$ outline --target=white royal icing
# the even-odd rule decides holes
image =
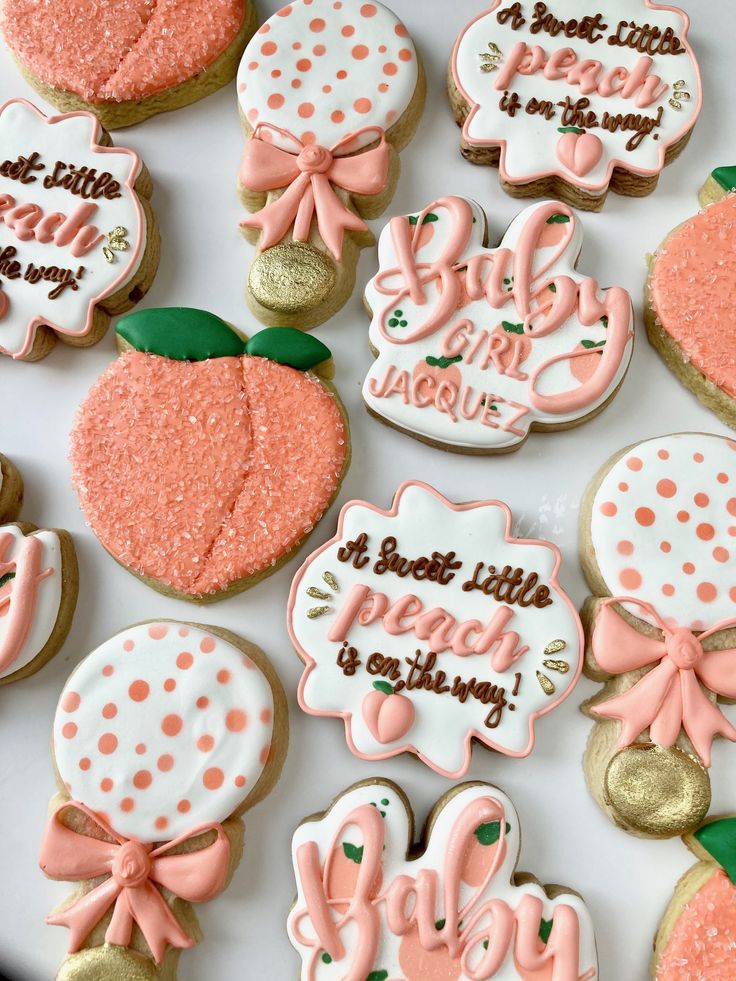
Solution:
[[[701,108],[702,91],[698,64],[686,39],[688,18],[679,8],[655,5],[641,0],[613,0],[581,10],[580,0],[512,4],[510,0],[498,0],[465,27],[457,42],[452,62],[455,81],[472,109],[463,127],[463,137],[472,146],[501,146],[501,178],[517,185],[554,174],[581,188],[599,192],[607,187],[615,166],[643,175],[657,174],[664,166],[666,150],[690,131]],[[609,43],[614,36],[625,38],[634,27],[654,24],[664,32],[670,28],[682,47],[679,54],[663,53],[650,46],[655,54]],[[561,149],[559,128],[571,124],[595,137],[587,164],[575,160],[573,170]],[[648,58],[643,75],[658,76],[662,83],[652,87],[652,104],[638,105],[649,100],[644,88],[632,82],[629,98],[616,91],[604,97],[596,86],[621,88],[640,58]],[[633,128],[610,130],[604,124],[621,116],[651,118],[650,131],[630,150],[626,145],[637,134],[635,119],[628,120]],[[544,53],[532,66],[527,55],[522,74],[510,72],[515,46],[522,43],[529,49],[541,48]],[[603,17],[590,34],[594,41],[574,35],[587,13],[591,18],[599,10]],[[566,97],[585,113],[595,112],[595,119],[562,116]],[[571,83],[566,76],[577,65],[589,72],[590,85]],[[505,94],[517,93],[520,105],[513,116],[499,106]],[[553,117],[529,113],[534,101],[549,103]],[[560,20],[570,25],[571,35],[551,23]],[[515,21],[510,8],[518,8],[524,22]],[[550,30],[537,28],[549,16]],[[538,69],[527,75],[527,66]],[[619,67],[622,74],[610,74]]]
[[[633,313],[630,300],[621,288],[598,289],[596,282],[574,270],[584,240],[581,224],[568,206],[551,201],[533,205],[516,216],[497,249],[484,248],[485,215],[476,202],[455,196],[436,200],[416,215],[395,217],[382,231],[379,243],[379,272],[366,287],[365,300],[372,313],[369,338],[377,357],[366,378],[362,394],[370,411],[412,434],[452,447],[491,451],[520,445],[534,426],[570,424],[581,420],[609,399],[624,377],[633,349]],[[549,331],[544,330],[545,306],[563,301],[566,285],[576,290],[563,323]],[[497,280],[500,294],[491,297],[481,287],[478,300],[468,296],[469,263],[475,268],[482,286]],[[601,385],[590,395],[584,386],[595,372],[606,372]],[[530,273],[524,271],[523,244],[533,244]],[[583,293],[593,300],[583,314]],[[436,360],[449,357],[449,362],[439,371]],[[542,221],[539,234],[531,229],[536,221]],[[458,301],[446,303],[452,289]],[[524,328],[527,310],[535,313]],[[521,358],[513,354],[523,344]]]
[[[401,21],[381,3],[358,0],[294,0],[271,17],[253,37],[243,55],[237,78],[240,107],[251,129],[264,121],[287,131],[305,143],[316,143],[329,149],[350,134],[371,125],[387,130],[399,119],[412,101],[418,78],[417,55],[413,43]],[[294,143],[270,131],[276,145],[293,152]],[[350,151],[375,139],[374,131],[349,144]]]
[[[606,474],[592,502],[591,538],[598,567],[608,590],[615,596],[631,596],[652,605],[664,620],[699,631],[733,616],[736,602],[736,575],[733,568],[736,551],[736,442],[716,435],[684,433],[648,440],[628,449]],[[645,619],[651,619],[633,604],[630,611]]]
[[[269,682],[251,659],[232,643],[200,627],[170,621],[142,624],[123,630],[94,651],[76,668],[62,692],[54,724],[54,750],[58,771],[72,798],[105,815],[116,832],[146,842],[172,839],[204,823],[219,822],[231,815],[252,791],[265,765],[272,737],[273,699]]]
[[[534,746],[534,719],[559,703],[575,685],[580,668],[582,630],[575,609],[557,582],[560,553],[549,543],[510,538],[510,511],[497,501],[455,506],[425,484],[407,483],[398,490],[391,512],[358,500],[343,507],[337,536],[312,555],[298,572],[291,589],[288,618],[292,639],[307,665],[299,690],[300,706],[312,714],[344,717],[349,746],[356,755],[375,760],[411,751],[440,773],[454,777],[462,775],[470,764],[471,736],[508,755],[525,756]],[[463,655],[449,649],[439,651],[431,675],[443,670],[451,687],[456,678],[499,686],[494,698],[485,704],[471,693],[464,702],[450,693],[403,688],[400,701],[392,702],[397,736],[388,740],[386,729],[377,737],[375,712],[381,710],[374,683],[401,683],[367,668],[372,652],[398,659],[398,672],[403,683],[411,676],[406,659],[419,654],[425,667],[428,653],[446,645],[411,628],[418,615],[432,611],[441,622],[440,608],[458,623],[443,632],[456,639]],[[542,608],[504,603],[478,589],[463,590],[462,585],[475,577],[477,564],[484,565],[477,577],[482,581],[488,574],[488,564],[538,574],[538,584],[548,586],[550,603]],[[408,559],[453,551],[461,565],[447,583],[373,571],[385,537],[396,538],[396,552]],[[423,605],[400,617],[401,634],[391,634],[380,617],[366,624],[355,617],[354,588],[362,586],[386,596],[389,606],[412,593]],[[339,558],[339,549],[363,533],[367,533],[366,562],[361,568]],[[565,660],[567,669],[563,674],[543,666],[545,646],[560,639],[564,649],[551,656]],[[493,618],[499,630],[488,633],[481,655],[469,653]],[[541,671],[553,681],[554,692],[546,695],[536,675]],[[353,647],[361,664],[352,673],[346,659]],[[468,628],[465,645],[460,644],[461,624],[475,620]],[[372,604],[367,594],[360,610],[364,621]],[[506,662],[497,653],[503,636]],[[328,584],[331,576],[337,581],[338,591]],[[330,598],[315,598],[314,588]]]
[[[119,290],[135,276],[144,253],[146,229],[145,216],[133,187],[142,167],[137,155],[123,148],[98,146],[101,127],[93,115],[83,112],[47,117],[23,100],[11,100],[0,109],[0,165],[38,152],[43,169],[28,171],[29,182],[0,175],[0,352],[22,358],[31,349],[37,327],[46,323],[59,333],[81,338],[90,332],[95,305]],[[44,179],[53,176],[57,161],[77,167],[95,168],[98,175],[108,171],[120,185],[121,197],[86,199],[61,186],[44,187]],[[95,206],[80,224],[95,227],[102,238],[82,255],[72,255],[73,244],[58,245],[53,241],[38,241],[33,235],[43,229],[44,220],[55,213],[70,217],[81,207]],[[67,270],[78,288],[67,286],[54,299],[48,296],[61,285],[55,280],[33,282],[26,278],[31,267],[52,272]],[[18,206],[34,204],[41,208],[20,227],[22,238],[4,221]],[[108,233],[119,227],[126,229],[127,250],[111,250],[114,261],[108,262],[102,248],[109,245]],[[59,229],[51,227],[41,235],[50,239]],[[19,269],[8,266],[11,261],[19,264]]]
[[[550,968],[557,958],[548,960],[541,969],[526,970],[518,965],[516,944],[523,945],[517,930],[499,969],[490,974],[481,969],[480,959],[488,948],[488,937],[498,926],[499,907],[512,916],[531,905],[548,927],[571,912],[566,925],[572,926],[571,947],[578,947],[576,978],[598,978],[595,933],[590,913],[580,896],[562,891],[552,899],[536,881],[512,884],[522,838],[518,815],[510,799],[495,787],[483,783],[465,784],[454,795],[444,798],[434,815],[425,851],[407,860],[407,849],[414,845],[414,825],[407,813],[407,802],[394,785],[379,780],[355,787],[340,795],[324,816],[300,824],[292,840],[292,856],[297,884],[297,897],[288,919],[289,939],[302,958],[302,981],[332,981],[357,974],[348,972],[361,953],[359,942],[370,936],[365,920],[345,917],[361,864],[370,861],[369,845],[349,816],[365,805],[377,809],[383,818],[385,843],[379,879],[371,891],[371,898],[383,895],[404,875],[406,884],[437,876],[437,894],[432,898],[434,927],[439,932],[447,922],[458,922],[459,956],[449,957],[447,946],[429,936],[422,946],[416,925],[410,925],[402,937],[388,925],[386,900],[373,904],[378,920],[379,941],[374,963],[375,977],[427,981],[435,979],[512,981],[574,976],[569,963],[564,974]],[[338,961],[322,955],[318,932],[311,918],[309,897],[299,871],[300,854],[316,842],[321,868],[330,867],[326,882],[318,884],[327,894],[329,914],[346,952]],[[468,851],[460,855],[460,869],[449,853],[453,832],[468,809],[487,799],[504,824],[503,845],[471,842]],[[506,850],[494,873],[484,884],[484,877],[501,846]],[[448,907],[451,884],[461,872],[456,906]],[[417,898],[414,915],[428,927],[425,905]],[[461,970],[460,956],[467,956],[469,970]],[[411,905],[407,904],[407,919],[412,924]],[[558,946],[557,931],[548,941]],[[471,936],[478,937],[474,945],[467,942]]]

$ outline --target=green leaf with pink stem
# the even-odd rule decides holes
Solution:
[[[428,365],[433,367],[437,367],[444,369],[451,365],[463,361],[462,355],[459,355],[452,358],[442,356],[438,358],[431,356],[427,356],[425,360]]]

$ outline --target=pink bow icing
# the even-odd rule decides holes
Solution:
[[[134,922],[138,925],[157,963],[162,960],[167,944],[180,948],[192,947],[194,942],[178,923],[157,885],[163,886],[177,897],[190,902],[204,902],[212,898],[223,888],[229,869],[230,844],[221,824],[203,825],[155,849],[135,839],[126,839],[119,835],[99,816],[79,802],[68,801],[58,806],[49,819],[42,842],[39,863],[43,871],[52,878],[76,881],[107,875],[106,879],[68,907],[46,918],[49,924],[66,926],[70,929],[69,952],[77,952],[89,934],[112,906],[114,911],[105,935],[105,942],[125,947],[129,946]],[[60,821],[61,812],[72,808],[89,818],[97,828],[115,840],[107,841],[73,830]],[[215,831],[216,839],[203,849],[181,854],[167,854],[181,843],[192,839],[206,831]]]
[[[736,699],[736,649],[703,651],[702,641],[720,631],[736,626],[736,619],[723,621],[696,636],[687,628],[667,625],[650,604],[627,597],[614,597],[604,601],[595,618],[592,639],[592,648],[596,661],[604,671],[614,674],[640,669],[659,662],[627,691],[591,708],[595,714],[620,720],[622,724],[619,747],[631,746],[645,729],[649,728],[652,742],[663,747],[673,746],[682,727],[706,767],[710,767],[712,742],[717,734],[736,742],[736,729],[702,691],[701,684],[717,695]],[[650,615],[663,634],[663,639],[648,637],[633,627],[614,609],[614,604],[633,603]]]
[[[39,584],[54,573],[52,567],[44,568],[42,564],[44,548],[43,543],[37,536],[30,534],[17,542],[9,532],[0,530],[0,577],[13,573],[12,584],[4,595],[0,596],[0,617],[6,617],[4,634],[0,639],[0,671],[4,671],[12,665],[21,653],[30,633],[36,608]],[[16,555],[8,557],[15,545]]]
[[[388,179],[390,150],[381,127],[369,126],[349,135],[329,149],[316,144],[306,145],[291,133],[267,123],[260,123],[246,142],[239,179],[248,190],[262,192],[285,189],[281,196],[241,222],[241,226],[261,228],[263,234],[260,250],[279,244],[293,225],[293,240],[299,242],[308,241],[312,220],[315,214],[320,235],[336,260],[341,259],[345,231],[369,231],[365,222],[340,200],[335,187],[352,194],[374,195],[385,189]],[[339,157],[337,151],[353,142],[361,135],[373,131],[379,139],[378,146],[355,155]],[[276,132],[299,148],[296,152],[284,150],[263,139],[259,133],[264,129]]]

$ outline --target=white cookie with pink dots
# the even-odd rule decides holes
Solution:
[[[261,653],[238,639],[210,628],[189,624],[166,621],[139,624],[120,632],[90,654],[75,670],[61,694],[54,725],[54,752],[59,775],[70,797],[100,815],[121,835],[144,842],[170,840],[202,824],[222,821],[238,811],[252,792],[270,760],[275,728],[275,677]]]

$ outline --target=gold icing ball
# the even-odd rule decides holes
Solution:
[[[256,257],[249,274],[248,289],[255,300],[262,306],[277,313],[294,314],[300,311],[308,311],[322,304],[333,289],[336,281],[336,268],[331,258],[309,245],[292,242],[277,245],[262,252]]]
[[[153,961],[129,949],[109,944],[105,944],[101,946],[84,949],[67,957],[58,972],[56,981],[100,981],[105,978],[111,981],[155,981],[160,977],[160,973]]]
[[[709,778],[703,766],[694,758],[676,747],[668,748],[641,742],[621,750],[611,759],[606,772],[604,790],[606,800],[621,821],[629,828],[645,836],[668,837],[685,834],[700,824],[709,810],[711,798]]]

